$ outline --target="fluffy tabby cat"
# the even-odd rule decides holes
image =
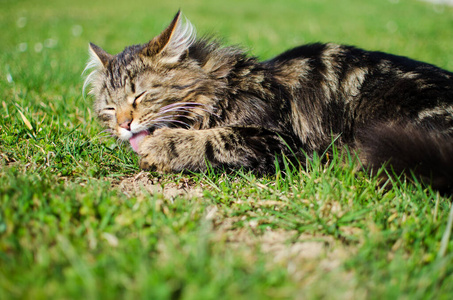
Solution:
[[[365,51],[354,47],[332,44],[313,44],[297,47],[267,61],[261,62],[234,47],[224,47],[210,39],[196,39],[192,25],[178,12],[169,27],[145,45],[133,45],[116,55],[110,55],[95,44],[90,44],[91,58],[86,69],[94,69],[83,86],[91,85],[91,92],[95,98],[95,111],[100,120],[120,139],[128,141],[141,158],[140,167],[162,172],[187,170],[204,171],[208,162],[215,167],[238,168],[242,167],[264,173],[274,171],[276,158],[283,156],[305,162],[305,156],[315,152],[324,153],[334,138],[339,147],[345,145],[359,153],[363,164],[368,168],[375,169],[388,162],[396,172],[411,170],[438,188],[451,188],[453,181],[453,74],[429,64],[385,53]]]

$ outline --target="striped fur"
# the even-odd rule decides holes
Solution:
[[[213,40],[195,39],[193,27],[178,13],[169,27],[147,44],[131,46],[113,57],[95,45],[90,46],[92,55],[87,67],[95,70],[87,78],[85,86],[90,85],[95,99],[95,110],[101,121],[123,140],[129,140],[141,157],[141,167],[160,171],[205,170],[207,160],[213,167],[246,168],[262,172],[273,172],[274,161],[283,155],[291,159],[305,161],[305,156],[315,152],[324,153],[334,138],[340,148],[344,145],[359,152],[367,167],[376,169],[387,162],[398,172],[421,170],[421,177],[428,181],[432,178],[438,188],[452,188],[453,168],[444,171],[441,166],[451,166],[453,159],[453,74],[432,65],[385,53],[367,51],[349,46],[330,44],[313,44],[297,47],[267,61],[261,62],[234,47],[225,47]],[[407,151],[418,154],[409,156]]]

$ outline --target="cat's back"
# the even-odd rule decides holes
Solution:
[[[299,46],[289,50],[265,62],[271,65],[282,67],[302,62],[313,71],[328,72],[330,68],[338,73],[346,72],[352,68],[360,68],[366,70],[370,74],[391,74],[402,75],[415,72],[427,77],[435,79],[440,79],[453,82],[453,73],[431,64],[406,57],[379,51],[369,51],[354,46],[329,43],[313,43]],[[448,85],[448,82],[443,83]]]

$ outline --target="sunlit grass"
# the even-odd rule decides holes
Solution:
[[[343,152],[310,160],[305,170],[282,164],[276,175],[264,177],[241,171],[226,173],[211,170],[205,174],[168,174],[140,173],[137,158],[130,148],[103,133],[93,114],[92,99],[82,96],[82,72],[86,64],[88,41],[94,42],[112,53],[120,51],[127,45],[145,42],[160,32],[180,7],[197,28],[200,35],[214,33],[224,38],[226,43],[243,45],[251,53],[265,59],[300,43],[330,41],[406,55],[453,70],[453,8],[414,1],[295,1],[180,1],[172,0],[155,3],[144,1],[7,1],[0,3],[0,27],[2,34],[0,46],[0,291],[0,299],[99,298],[196,299],[334,298],[343,299],[381,298],[425,299],[430,298],[449,299],[453,292],[453,246],[448,225],[451,200],[426,187],[404,181],[388,184],[386,189],[379,187],[377,178],[358,171],[355,154]]]

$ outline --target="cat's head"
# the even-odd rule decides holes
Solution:
[[[144,45],[136,45],[125,48],[123,52],[113,56],[92,43],[89,48],[90,56],[86,69],[92,69],[91,73],[87,76],[84,87],[91,86],[90,94],[95,96],[95,111],[100,121],[122,140],[128,140],[135,135],[145,132],[149,133],[157,128],[167,126],[194,127],[201,127],[203,122],[207,122],[213,109],[210,95],[214,93],[214,88],[210,82],[212,77],[207,69],[211,64],[189,57],[189,49],[195,41],[195,30],[179,11],[169,26],[159,35]]]

